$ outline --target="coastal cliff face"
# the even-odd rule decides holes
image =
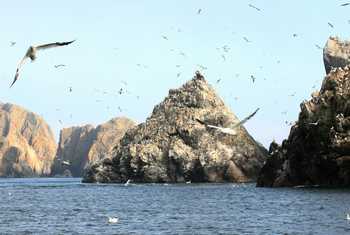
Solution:
[[[238,122],[237,117],[229,110],[202,76],[198,73],[194,78],[178,89],[170,90],[168,96],[159,104],[154,109],[150,117],[143,123],[127,131],[115,149],[113,157],[104,159],[89,166],[85,173],[83,182],[124,182],[130,179],[135,182],[184,182],[188,181],[197,182],[244,182],[256,180],[258,174],[266,158],[267,151],[252,138],[242,126],[238,128],[237,135],[229,135],[210,128],[197,121],[197,119],[213,125],[224,126]]]
[[[273,142],[269,149],[271,156],[267,161],[260,174],[257,184],[257,186],[266,186],[271,187],[305,185],[338,186],[350,186],[350,76],[350,72],[349,67],[344,67],[331,70],[324,80],[321,88],[319,92],[314,92],[311,99],[302,103],[298,121],[291,129],[288,139],[284,141],[281,146]]]
[[[325,69],[327,74],[331,71],[332,68],[336,68],[345,67],[345,66],[350,64],[350,42],[348,41],[342,41],[337,37],[330,37],[327,41],[325,46],[323,50],[323,56]]]
[[[72,127],[61,130],[59,143],[56,156],[52,170],[52,175],[59,175],[81,177],[83,171],[87,164],[101,159],[108,156],[113,147],[116,145],[127,130],[135,125],[133,121],[127,118],[115,118],[94,128],[92,125],[87,125],[79,127]]]
[[[56,145],[52,131],[43,119],[37,115],[18,106],[7,103],[5,104],[0,103],[0,177],[28,177],[49,175],[51,167],[56,150]]]

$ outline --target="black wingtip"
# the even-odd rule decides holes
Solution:
[[[76,41],[76,39],[74,39],[74,40],[66,42],[56,42],[56,45],[63,46],[69,45],[70,44]]]
[[[261,108],[257,108],[250,116],[251,117],[253,117],[260,109]]]
[[[10,86],[9,88],[13,88],[12,87],[16,81],[15,79]]]
[[[67,41],[67,45],[68,45],[76,41],[76,39],[73,40],[68,42]]]
[[[206,125],[204,122],[196,118],[195,120],[201,124],[204,125]]]
[[[18,74],[19,69],[17,69],[16,72],[15,78],[14,79],[10,86],[10,89],[12,87],[17,80],[19,75],[19,72]]]

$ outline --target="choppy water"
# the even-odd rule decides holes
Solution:
[[[0,234],[338,234],[350,234],[350,221],[346,221],[346,214],[350,212],[350,190],[334,189],[279,189],[255,188],[255,184],[189,184],[179,185],[147,184],[126,186],[117,184],[111,185],[92,185],[79,183],[81,179],[40,178],[38,179],[0,179]],[[119,224],[107,224],[108,216],[119,216]]]

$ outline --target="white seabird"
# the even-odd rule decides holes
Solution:
[[[124,186],[129,186],[129,185],[131,181],[129,178],[126,183],[125,182]]]
[[[220,127],[212,125],[207,124],[202,121],[198,119],[196,119],[198,122],[204,125],[205,125],[210,128],[216,129],[222,132],[223,133],[232,135],[236,135],[237,133],[236,127],[237,128],[242,125],[255,115],[258,112],[259,108],[257,108],[254,112],[245,118],[241,121],[237,123],[232,124],[228,127]]]
[[[69,166],[70,164],[70,162],[68,161],[63,160],[62,163],[62,165],[66,165]]]
[[[112,224],[117,223],[119,222],[119,218],[117,217],[108,217],[108,223]]]
[[[58,42],[46,44],[44,44],[36,46],[30,46],[27,51],[24,57],[22,58],[17,67],[15,77],[10,87],[12,87],[17,80],[19,76],[19,71],[27,59],[30,58],[32,62],[36,59],[37,55],[36,54],[38,50],[42,50],[51,48],[55,47],[64,46],[68,45],[74,42],[75,40],[71,41],[65,42]]]

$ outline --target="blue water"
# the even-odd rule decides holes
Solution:
[[[128,186],[117,184],[110,185],[102,184],[82,184],[79,179],[47,178],[34,178],[29,179],[0,179],[0,234],[338,234],[350,234],[350,221],[346,221],[346,214],[350,212],[350,189],[309,189],[297,188],[285,189],[255,188],[255,184],[178,184],[174,185],[152,184],[140,184]],[[108,224],[108,216],[116,216],[120,221],[116,224]]]

